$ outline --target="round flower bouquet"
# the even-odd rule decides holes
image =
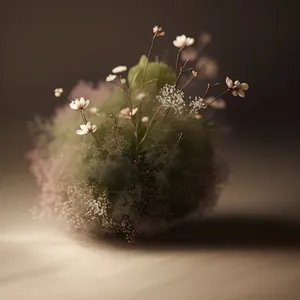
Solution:
[[[63,98],[68,102],[57,110],[51,120],[36,119],[31,128],[35,138],[35,148],[28,155],[31,161],[31,169],[41,189],[37,203],[33,209],[35,217],[42,218],[53,217],[74,232],[109,234],[119,234],[131,242],[136,236],[151,234],[162,230],[194,214],[202,215],[215,204],[220,181],[219,170],[210,136],[210,128],[205,117],[206,108],[221,106],[220,97],[229,91],[236,96],[244,97],[249,85],[227,78],[222,89],[218,83],[209,83],[201,96],[186,96],[186,89],[202,72],[192,67],[190,59],[183,59],[182,55],[186,49],[194,44],[194,39],[181,35],[174,40],[173,44],[178,50],[174,69],[157,58],[152,59],[152,51],[157,40],[164,36],[162,28],[154,26],[151,46],[147,56],[142,56],[137,65],[129,69],[125,66],[117,66],[99,87],[86,89],[78,87],[65,98],[61,88],[55,89],[55,96]],[[213,89],[219,90],[214,98],[210,94]]]

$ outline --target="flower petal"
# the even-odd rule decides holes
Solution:
[[[241,83],[239,87],[241,89],[244,91],[247,91],[249,89],[249,85],[246,83]]]
[[[130,110],[130,108],[128,107],[123,109],[120,111],[120,114],[125,116],[129,116]]]
[[[243,98],[245,97],[245,93],[242,89],[238,89],[237,93],[238,95],[239,96]]]
[[[92,125],[91,131],[94,132],[97,130],[97,126],[96,125]]]
[[[108,82],[111,82],[115,80],[117,76],[113,74],[110,74],[110,75],[106,77],[106,81]]]
[[[238,92],[235,90],[233,90],[232,93],[234,96],[238,96]]]
[[[116,67],[112,70],[113,75],[114,74],[117,74],[125,72],[127,69],[127,67],[125,66],[118,66]]]
[[[187,38],[186,35],[182,34],[184,35],[179,36],[179,41],[182,41],[180,42],[185,43]]]
[[[89,105],[90,101],[88,100],[86,100],[84,105],[83,108],[85,108]]]
[[[138,108],[135,108],[131,110],[133,111],[129,113],[133,116],[134,114],[135,116],[135,114],[138,110]]]
[[[84,135],[88,133],[88,132],[81,130],[76,130],[76,134],[80,135]]]
[[[186,41],[187,46],[190,46],[194,44],[194,38],[187,38],[187,43]]]
[[[184,45],[183,44],[181,41],[175,40],[174,39],[173,44],[174,46],[178,48],[180,48]]]
[[[233,83],[232,78],[231,80],[228,76],[226,79],[226,84],[228,87],[229,88],[233,88]]]
[[[92,128],[92,126],[91,122],[87,122],[86,125],[89,132]]]
[[[80,108],[83,108],[85,104],[86,101],[85,100],[82,96],[79,101],[79,104]]]
[[[87,125],[80,125],[81,130],[87,132],[88,132],[88,128]]]
[[[70,109],[77,110],[78,110],[78,106],[76,105],[74,101],[72,101],[69,106],[72,108]]]

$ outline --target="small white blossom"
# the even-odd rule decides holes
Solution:
[[[175,114],[181,114],[183,111],[185,107],[184,94],[184,92],[178,89],[174,86],[172,85],[166,84],[160,91],[156,98],[157,101],[161,104],[164,109],[168,109],[170,108],[174,110]]]
[[[173,41],[173,45],[178,48],[182,48],[181,49],[185,48],[194,44],[194,39],[189,37],[186,37],[186,35],[180,35],[182,36],[178,36],[177,35],[176,40]]]
[[[164,36],[165,34],[165,33],[162,29],[162,27],[156,26],[154,26],[153,29],[153,33],[157,35],[158,36]]]
[[[192,74],[195,78],[196,77],[198,76],[198,72],[194,70],[192,70]]]
[[[61,88],[56,88],[54,91],[55,97],[60,97],[63,92],[63,89]]]
[[[149,118],[148,116],[145,116],[140,120],[144,123],[148,122]]]
[[[120,81],[120,82],[122,85],[126,83],[126,79],[125,78],[121,78]]]
[[[95,125],[93,125],[89,122],[85,123],[87,124],[81,125],[80,126],[81,129],[80,129],[75,132],[79,135],[85,135],[89,133],[93,133],[97,130],[97,126]]]
[[[144,100],[146,98],[146,94],[142,92],[140,93],[136,96],[136,98],[139,102],[140,101]]]
[[[85,100],[82,96],[80,99],[76,99],[76,100],[71,102],[70,105],[71,109],[79,111],[79,110],[83,110],[89,105],[90,101],[89,100]]]
[[[117,76],[113,74],[110,74],[110,75],[106,77],[106,81],[108,82],[111,82],[115,80]]]
[[[134,114],[135,116],[135,114],[138,110],[138,108],[134,108],[131,110],[132,109],[128,107],[123,109],[120,112],[119,116],[122,118],[132,119],[131,118]]]
[[[116,67],[112,70],[113,75],[114,74],[120,74],[126,71],[127,69],[127,67],[125,66],[118,66]]]
[[[211,108],[212,107],[216,109],[224,109],[226,106],[226,104],[224,100],[222,99],[213,100],[216,98],[212,97],[207,97],[209,98],[205,99],[205,103],[208,107],[208,104]]]
[[[99,111],[99,109],[95,107],[91,107],[89,110],[91,114],[97,114]]]
[[[231,90],[233,95],[235,96],[239,96],[243,98],[245,97],[245,90],[246,92],[249,88],[249,85],[246,83],[240,83],[240,81],[236,80],[234,83],[233,80],[228,77],[226,79],[226,83],[227,87]]]
[[[206,107],[206,105],[204,99],[200,97],[195,97],[194,100],[192,100],[189,104],[189,105],[191,108],[190,113],[194,113],[198,114],[198,111],[201,109],[205,109]]]

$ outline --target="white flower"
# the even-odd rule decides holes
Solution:
[[[77,98],[76,100],[71,102],[70,105],[70,106],[73,110],[77,110],[77,111],[85,109],[89,104],[90,102],[89,100],[85,100],[82,96],[79,100]]]
[[[154,26],[153,29],[153,33],[157,35],[158,36],[164,36],[165,34],[165,33],[162,29],[162,27],[156,26]]]
[[[61,88],[56,88],[54,91],[55,97],[60,97],[63,92],[63,89]]]
[[[117,76],[112,74],[110,74],[110,75],[106,77],[106,81],[109,82],[111,82],[115,80]]]
[[[201,109],[205,109],[206,107],[204,99],[200,97],[195,97],[194,100],[189,103],[189,105],[191,108],[190,113],[194,113],[198,114],[198,111]],[[191,100],[191,97],[190,98]]]
[[[183,111],[185,107],[184,94],[184,92],[178,89],[174,86],[172,85],[166,84],[160,91],[156,98],[157,101],[161,103],[162,108],[167,109],[173,109],[176,115],[177,114],[181,114]]]
[[[198,72],[194,70],[192,70],[192,74],[195,78],[196,77],[198,76]]]
[[[140,92],[136,97],[137,100],[140,101],[144,100],[146,98],[146,94],[142,92]]]
[[[144,123],[148,122],[149,118],[150,117],[145,116],[140,120]]]
[[[126,83],[126,79],[125,78],[121,78],[120,81],[120,82],[122,85]]]
[[[81,125],[80,126],[81,129],[80,129],[75,132],[79,135],[85,135],[89,133],[93,133],[97,130],[97,126],[95,125],[93,125],[89,122],[85,123],[87,124]]]
[[[233,80],[228,77],[226,79],[226,83],[227,87],[231,90],[233,95],[235,96],[239,96],[243,98],[245,97],[245,90],[246,92],[249,88],[249,85],[246,83],[240,83],[240,81],[236,80],[234,83]]]
[[[174,46],[178,48],[182,48],[181,49],[185,48],[194,44],[194,39],[189,37],[186,37],[186,35],[180,35],[182,36],[178,36],[177,35],[176,40],[173,41]]]
[[[124,72],[128,69],[127,68],[126,66],[118,66],[116,67],[112,70],[113,75],[114,74],[119,74]]]
[[[208,104],[211,108],[212,107],[216,109],[224,109],[226,106],[226,104],[224,100],[222,99],[213,100],[216,98],[212,97],[208,97],[210,98],[205,99],[205,103],[208,107]]]
[[[120,112],[119,116],[122,118],[132,119],[131,118],[134,114],[135,116],[135,114],[138,110],[138,108],[133,108],[131,112],[131,108],[127,107],[127,108],[122,109]]]
[[[99,109],[95,107],[91,107],[89,110],[91,114],[97,114],[99,111]]]

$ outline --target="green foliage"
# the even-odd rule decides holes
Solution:
[[[138,64],[134,66],[129,70],[128,75],[128,81],[132,89],[134,95],[138,93],[142,90],[151,95],[155,96],[158,92],[165,84],[169,84],[173,85],[176,80],[176,75],[172,68],[171,68],[166,64],[162,62],[158,61],[152,62],[148,61],[147,57],[143,55],[140,59]],[[147,70],[145,75],[144,72],[147,65]],[[145,83],[144,87],[141,86]]]
[[[78,230],[120,233],[131,241],[138,233],[143,233],[142,224],[153,225],[178,219],[203,206],[210,207],[213,203],[210,198],[216,184],[216,171],[213,148],[211,142],[209,128],[203,121],[194,119],[185,102],[184,93],[175,86],[176,73],[162,61],[149,62],[143,55],[138,64],[129,70],[127,87],[113,88],[90,104],[99,110],[100,114],[93,114],[85,109],[83,121],[81,114],[65,106],[58,109],[49,123],[37,119],[36,145],[43,158],[42,163],[50,163],[60,155],[66,159],[64,181],[59,182],[59,178],[54,177],[55,172],[51,169],[46,177],[45,183],[41,183],[42,191],[48,190],[55,195],[59,193],[59,201],[55,199],[49,204],[42,200],[41,209],[52,210],[58,219],[71,228]],[[74,133],[86,119],[97,126],[97,130],[84,136],[79,136]],[[137,100],[136,95],[142,91],[148,96],[143,100]],[[119,112],[128,106],[130,114],[123,116]],[[135,107],[139,109],[135,114],[131,114]],[[34,168],[38,177],[39,168]],[[51,190],[49,183],[54,183]],[[48,195],[42,194],[44,200]],[[143,122],[143,117],[149,118]]]

